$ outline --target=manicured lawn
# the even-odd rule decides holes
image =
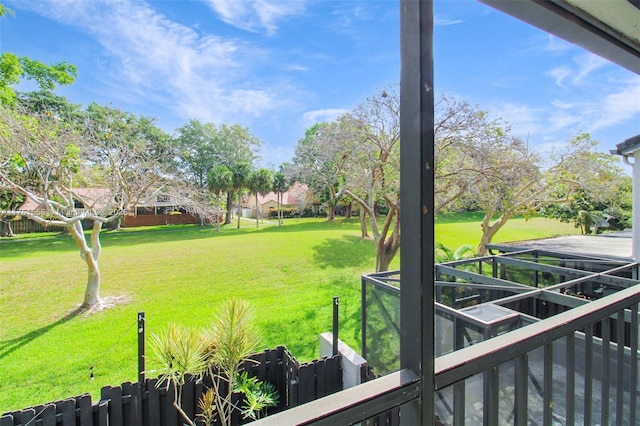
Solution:
[[[82,299],[86,278],[86,268],[69,236],[63,235],[0,241],[0,413],[88,392],[97,399],[102,386],[137,380],[137,312],[146,311],[148,333],[160,331],[170,321],[204,327],[211,321],[211,313],[225,300],[237,296],[251,301],[265,348],[284,344],[302,362],[318,357],[318,333],[332,329],[332,296],[340,296],[340,337],[355,348],[359,348],[360,330],[360,275],[372,271],[375,257],[373,243],[359,239],[359,225],[355,219],[329,223],[321,219],[289,219],[283,227],[261,225],[256,231],[252,222],[239,230],[229,226],[218,233],[213,228],[179,227],[103,233],[103,250],[100,262],[102,274],[102,296],[126,296],[130,301],[117,307],[92,316],[70,315]],[[436,239],[453,248],[466,243],[476,245],[479,238],[479,220],[461,214],[439,218],[436,228]],[[498,238],[525,239],[576,232],[571,225],[539,219],[526,222],[522,219],[511,222]],[[153,368],[152,353],[147,368]],[[391,268],[400,267],[397,258]]]

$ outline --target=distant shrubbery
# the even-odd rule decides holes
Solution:
[[[306,208],[301,210],[294,208],[288,208],[284,209],[281,209],[283,218],[289,218],[312,217],[326,217],[328,213],[324,212],[320,212],[315,214],[312,208]],[[278,215],[278,210],[271,210],[269,213],[269,217],[273,219],[277,219]]]

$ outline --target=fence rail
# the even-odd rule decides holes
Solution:
[[[91,396],[87,394],[17,411],[4,413],[0,418],[0,426],[178,426],[183,424],[183,420],[174,406],[175,390],[173,386],[158,386],[158,379],[150,379],[140,383],[127,382],[119,386],[106,386],[101,389],[100,401],[93,403]],[[272,384],[276,389],[280,397],[278,405],[269,409],[268,414],[276,413],[342,390],[342,374],[339,355],[301,364],[283,346],[256,354],[240,368],[250,376]],[[181,406],[185,413],[199,425],[203,424],[199,417],[198,401],[207,388],[207,384],[211,382],[211,378],[205,378],[188,380],[182,388]],[[232,423],[238,425],[248,422],[241,418],[240,413],[236,413]]]

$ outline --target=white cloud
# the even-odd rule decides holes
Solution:
[[[628,120],[633,120],[635,116],[636,127],[640,132],[640,75],[629,81],[616,92],[608,94],[600,101],[595,109],[593,116],[593,121],[589,129],[594,130],[602,128],[611,127]]]
[[[296,64],[292,64],[288,65],[284,65],[286,66],[284,68],[291,71],[298,71],[305,72],[310,70],[310,67]]]
[[[550,34],[546,34],[546,43],[539,45],[537,48],[547,53],[550,53],[560,55],[564,54],[568,51],[575,48],[574,46],[569,43]]]
[[[237,0],[205,0],[208,5],[219,15],[220,19],[228,24],[248,31],[257,32],[261,29],[266,30],[267,34],[272,35],[277,32],[278,22],[287,17],[297,15],[303,13],[305,9],[305,2],[301,0],[283,2],[271,0],[255,0],[251,1]]]
[[[547,75],[555,79],[555,84],[561,87],[565,88],[564,80],[572,74],[571,69],[567,66],[563,65],[552,69],[546,72],[546,76]]]
[[[572,58],[573,64],[567,64],[553,68],[545,73],[547,75],[555,79],[555,84],[565,89],[570,84],[574,86],[579,86],[583,85],[592,73],[602,67],[607,65],[609,62],[602,58],[590,53],[583,53]]]
[[[449,26],[459,24],[465,22],[461,19],[448,19],[436,16],[434,18],[434,25],[437,26]]]
[[[552,100],[550,103],[555,107],[559,109],[571,109],[574,105],[575,104],[565,102],[560,100]]]
[[[543,121],[544,119],[544,110],[540,108],[536,108],[525,105],[507,101],[503,102],[495,103],[487,108],[492,117],[501,119],[510,125],[513,134],[526,139],[530,133],[538,133],[542,131],[544,127]]]
[[[573,60],[577,65],[577,71],[573,80],[574,84],[579,84],[588,76],[594,71],[608,64],[608,61],[600,57],[590,53],[586,53],[581,55],[576,56]]]
[[[177,117],[198,119],[216,122],[231,121],[236,122],[248,116],[259,117],[283,103],[276,87],[267,87],[257,79],[251,77],[251,70],[256,67],[268,56],[265,52],[234,40],[200,32],[169,19],[151,8],[151,4],[127,0],[115,1],[99,1],[69,0],[64,1],[34,1],[31,10],[68,25],[72,25],[87,33],[103,47],[103,65],[109,69],[92,69],[88,72],[101,73],[101,85],[115,91],[120,99],[129,101],[134,98],[141,104],[148,102],[173,111]],[[256,2],[254,8],[269,9],[263,2]],[[266,11],[263,15],[266,23],[270,12]]]
[[[320,122],[333,121],[342,115],[349,111],[346,109],[322,109],[320,110],[309,111],[303,114],[303,122],[307,125],[311,125]]]

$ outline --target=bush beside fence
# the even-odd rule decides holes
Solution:
[[[100,400],[94,403],[88,394],[4,414],[0,418],[0,426],[178,426],[184,423],[173,404],[175,392],[175,387],[158,386],[158,379],[150,379],[140,383],[125,383],[120,386],[107,386],[102,388]],[[253,355],[251,361],[243,363],[242,370],[261,381],[271,383],[277,390],[280,398],[277,406],[269,409],[267,414],[272,414],[342,390],[342,373],[340,367],[340,354],[301,365],[283,346]],[[186,382],[182,389],[182,409],[199,425],[203,424],[198,417],[199,411],[198,402],[212,378],[204,377]],[[244,421],[238,412],[233,424],[242,424],[251,420]]]

